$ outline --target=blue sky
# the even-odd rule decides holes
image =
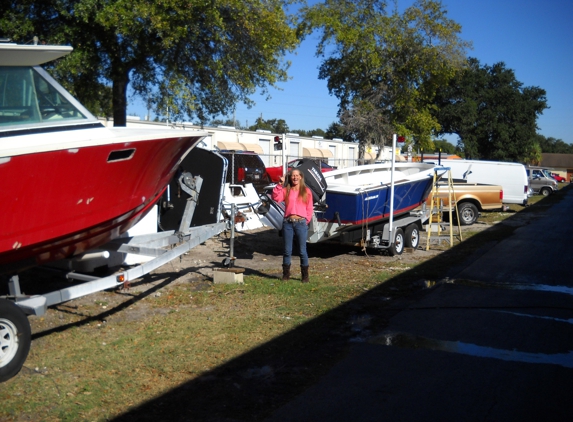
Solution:
[[[517,79],[525,86],[537,86],[546,90],[549,107],[538,120],[539,132],[545,136],[560,139],[568,143],[573,143],[573,23],[573,0],[443,0],[442,4],[448,12],[448,17],[462,25],[462,39],[473,42],[473,48],[467,55],[477,58],[482,65],[504,62],[507,68],[514,70]],[[329,95],[325,80],[318,80],[318,68],[321,60],[315,57],[317,37],[312,35],[302,43],[296,52],[287,57],[292,63],[289,73],[291,80],[279,85],[282,91],[270,88],[271,99],[266,101],[264,96],[254,95],[255,106],[250,109],[238,104],[235,117],[242,125],[253,124],[256,118],[262,115],[264,119],[284,119],[292,130],[299,129],[308,130],[318,128],[326,129],[332,122],[337,121],[338,99]],[[128,114],[138,113],[143,119],[145,112],[143,107],[135,105],[128,107]],[[407,6],[412,1],[400,1],[401,6]],[[456,138],[449,138],[454,144]]]

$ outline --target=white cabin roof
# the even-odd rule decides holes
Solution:
[[[37,66],[64,56],[70,53],[74,49],[69,46],[35,45],[21,45],[9,43],[0,43],[0,66]]]

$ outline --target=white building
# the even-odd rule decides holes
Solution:
[[[264,130],[253,131],[237,129],[228,126],[210,127],[202,127],[187,123],[167,123],[144,121],[127,117],[127,127],[158,128],[205,131],[210,135],[203,140],[204,147],[208,149],[235,150],[253,151],[260,155],[265,165],[270,167],[282,165],[282,149],[275,150],[275,136],[283,141],[286,161],[304,157],[320,159],[331,165],[341,168],[353,166],[359,164],[358,155],[358,143],[345,142],[340,139],[325,139],[321,137],[302,137],[295,133],[279,134]],[[364,159],[366,163],[375,159],[379,147],[367,149]],[[391,147],[384,147],[380,160],[390,160],[392,156]],[[104,125],[113,126],[113,120],[100,119]]]

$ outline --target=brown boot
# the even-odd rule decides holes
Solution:
[[[284,264],[282,265],[283,269],[282,281],[288,281],[290,278],[290,273],[291,265],[286,265]]]
[[[301,280],[302,283],[308,283],[309,281],[309,266],[301,266],[302,279]]]

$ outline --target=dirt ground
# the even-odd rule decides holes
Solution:
[[[364,251],[358,246],[350,246],[340,245],[335,240],[331,243],[307,244],[311,272],[314,267],[325,265],[332,269],[343,267],[366,258],[384,262],[419,263],[435,257],[449,248],[449,226],[440,238],[435,234],[430,235],[430,244],[427,251],[427,235],[426,231],[421,231],[419,246],[416,250],[406,249],[403,254],[395,256],[389,256],[385,250],[368,250]],[[259,272],[267,274],[275,273],[280,276],[282,260],[282,239],[278,234],[277,230],[264,227],[251,231],[237,232],[234,246],[235,266],[245,268],[245,274],[255,274]],[[222,234],[191,251],[182,259],[181,264],[178,268],[193,266],[197,267],[195,272],[207,278],[212,278],[213,269],[221,266],[223,260],[229,256],[229,240],[227,234]],[[465,239],[464,233],[469,234],[483,231],[501,222],[490,223],[479,220],[471,226],[452,227],[454,237],[453,242],[454,246],[459,243],[459,229],[461,229],[461,238]],[[527,224],[533,219],[539,217],[535,214],[510,211],[505,215],[512,217],[503,219],[503,223],[515,227]],[[293,257],[293,264],[297,263],[297,257]],[[546,208],[539,203],[538,208]]]
[[[448,249],[449,239],[439,241],[435,235],[431,236],[430,249],[426,251],[427,236],[425,232],[421,232],[420,246],[416,251],[406,249],[402,255],[390,256],[383,250],[363,250],[358,246],[349,246],[341,245],[335,242],[331,243],[307,244],[311,271],[313,267],[326,265],[331,269],[348,266],[350,263],[359,261],[365,258],[388,262],[417,263],[433,257]],[[261,272],[269,274],[275,271],[278,275],[281,270],[282,258],[282,239],[276,230],[267,228],[263,228],[250,231],[236,233],[234,244],[235,267],[245,268],[245,274],[255,274]],[[229,238],[224,234],[216,238],[212,239],[189,253],[183,260],[182,264],[191,265],[204,264],[203,268],[197,270],[208,278],[212,276],[213,268],[221,266],[222,261],[229,256]],[[462,233],[470,231],[477,232],[487,229],[491,225],[478,222],[472,226],[462,227]],[[298,257],[293,256],[293,268],[298,262]],[[455,226],[454,235],[459,231]],[[454,238],[454,245],[459,241]]]
[[[209,288],[213,281],[213,271],[224,267],[230,256],[231,239],[228,232],[224,232],[200,245],[178,258],[155,270],[150,274],[131,284],[130,289],[131,294],[137,294],[156,287],[160,281],[169,278],[169,282],[166,287],[184,283],[193,286],[197,290]],[[449,239],[438,239],[432,234],[430,248],[426,250],[427,240],[425,232],[421,232],[420,247],[416,250],[406,249],[402,255],[390,256],[384,251],[374,250],[363,250],[359,247],[341,245],[336,243],[309,244],[308,249],[311,275],[319,275],[325,268],[331,273],[365,260],[374,260],[378,263],[391,263],[416,264],[427,260],[440,254],[449,247]],[[280,277],[282,260],[282,240],[277,230],[264,227],[247,231],[236,231],[233,244],[234,254],[233,266],[245,269],[244,275],[259,275]],[[71,286],[70,282],[63,279],[60,272],[47,271],[43,268],[36,268],[20,275],[22,289],[25,294],[36,294]],[[104,293],[96,293],[67,302],[71,306],[97,302]],[[462,227],[462,234],[469,231],[476,232],[484,230],[492,225],[479,222],[471,226]],[[300,277],[297,267],[298,257],[293,257],[293,278]],[[49,322],[52,313],[48,313],[42,320],[43,325]],[[38,327],[34,327],[36,319],[31,318],[33,332]],[[121,295],[117,297],[118,304],[122,300]],[[459,242],[458,238],[454,238],[454,245]],[[107,295],[105,300],[109,301],[111,296]],[[453,233],[457,236],[457,226]],[[51,283],[45,283],[48,278]],[[107,275],[108,271],[100,274]]]

